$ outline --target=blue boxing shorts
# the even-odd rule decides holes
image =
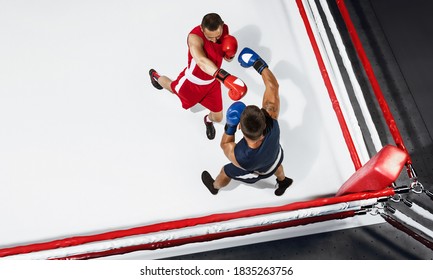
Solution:
[[[226,164],[224,167],[224,171],[228,177],[235,180],[244,182],[245,183],[252,184],[263,179],[265,179],[273,175],[281,164],[284,158],[284,153],[281,147],[277,158],[274,163],[270,166],[264,167],[262,172],[258,171],[249,171],[242,168],[237,167],[232,163]]]

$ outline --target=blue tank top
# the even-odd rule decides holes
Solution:
[[[263,142],[258,148],[254,149],[250,148],[247,143],[244,137],[236,144],[234,152],[236,159],[242,168],[252,173],[255,172],[266,172],[274,164],[278,157],[280,150],[280,131],[278,121],[272,118],[266,113],[266,127],[264,132],[265,136]]]

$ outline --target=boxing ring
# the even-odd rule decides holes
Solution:
[[[326,1],[238,1],[225,8],[217,1],[208,1],[204,7],[196,0],[178,2],[167,0],[152,3],[152,10],[145,1],[119,2],[85,1],[73,3],[46,0],[36,6],[30,1],[14,1],[6,4],[0,12],[0,33],[9,43],[0,46],[0,65],[0,195],[3,199],[0,209],[3,224],[0,241],[0,259],[154,259],[386,222],[410,230],[386,203],[403,199],[404,194],[413,191],[431,196],[418,181],[408,153],[357,36],[343,1],[337,3],[375,93],[395,143],[381,143],[341,42]],[[294,183],[281,198],[273,194],[274,178],[249,186],[234,181],[216,196],[211,196],[200,180],[201,171],[206,170],[215,175],[226,161],[219,147],[224,121],[217,126],[216,141],[207,140],[202,122],[206,110],[199,105],[185,112],[175,97],[166,92],[153,90],[146,74],[151,67],[174,78],[186,63],[186,34],[208,11],[218,11],[238,41],[240,49],[250,47],[259,53],[269,64],[280,83],[281,112],[280,116],[281,140],[286,156],[283,162],[287,176],[294,178]],[[360,113],[354,111],[323,24],[332,30],[369,132],[366,136],[359,126]],[[223,64],[223,68],[244,80],[250,90],[243,100],[247,104],[261,104],[263,86],[257,73],[241,68],[237,62]],[[397,186],[395,182],[405,168],[408,186]],[[184,6],[194,10],[195,18],[178,13]],[[419,241],[431,247],[431,238],[419,237]],[[368,150],[365,138],[371,139],[375,151]],[[238,17],[232,10],[242,11],[249,16]],[[224,109],[232,101],[224,95]],[[320,17],[317,2],[326,17]],[[431,234],[422,227],[416,231]],[[175,29],[166,19],[176,23]],[[164,11],[164,17],[154,11]]]

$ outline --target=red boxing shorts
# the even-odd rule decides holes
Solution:
[[[184,109],[188,109],[199,103],[208,109],[213,112],[219,112],[223,110],[223,104],[222,99],[221,86],[220,82],[214,79],[206,81],[198,78],[189,73],[186,67],[179,75],[177,79],[171,83],[171,88],[174,93],[178,96],[181,102]]]

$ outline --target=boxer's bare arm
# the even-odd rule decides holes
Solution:
[[[213,76],[218,69],[218,67],[209,59],[207,57],[205,53],[203,48],[204,44],[203,40],[197,35],[193,34],[189,34],[188,39],[188,45],[192,56],[195,61],[200,68],[202,70],[209,75]]]
[[[279,85],[277,80],[272,72],[269,68],[265,68],[262,72],[262,78],[264,82],[265,86],[265,90],[262,102],[262,107],[269,113],[272,118],[278,119],[280,108],[279,89]]]

